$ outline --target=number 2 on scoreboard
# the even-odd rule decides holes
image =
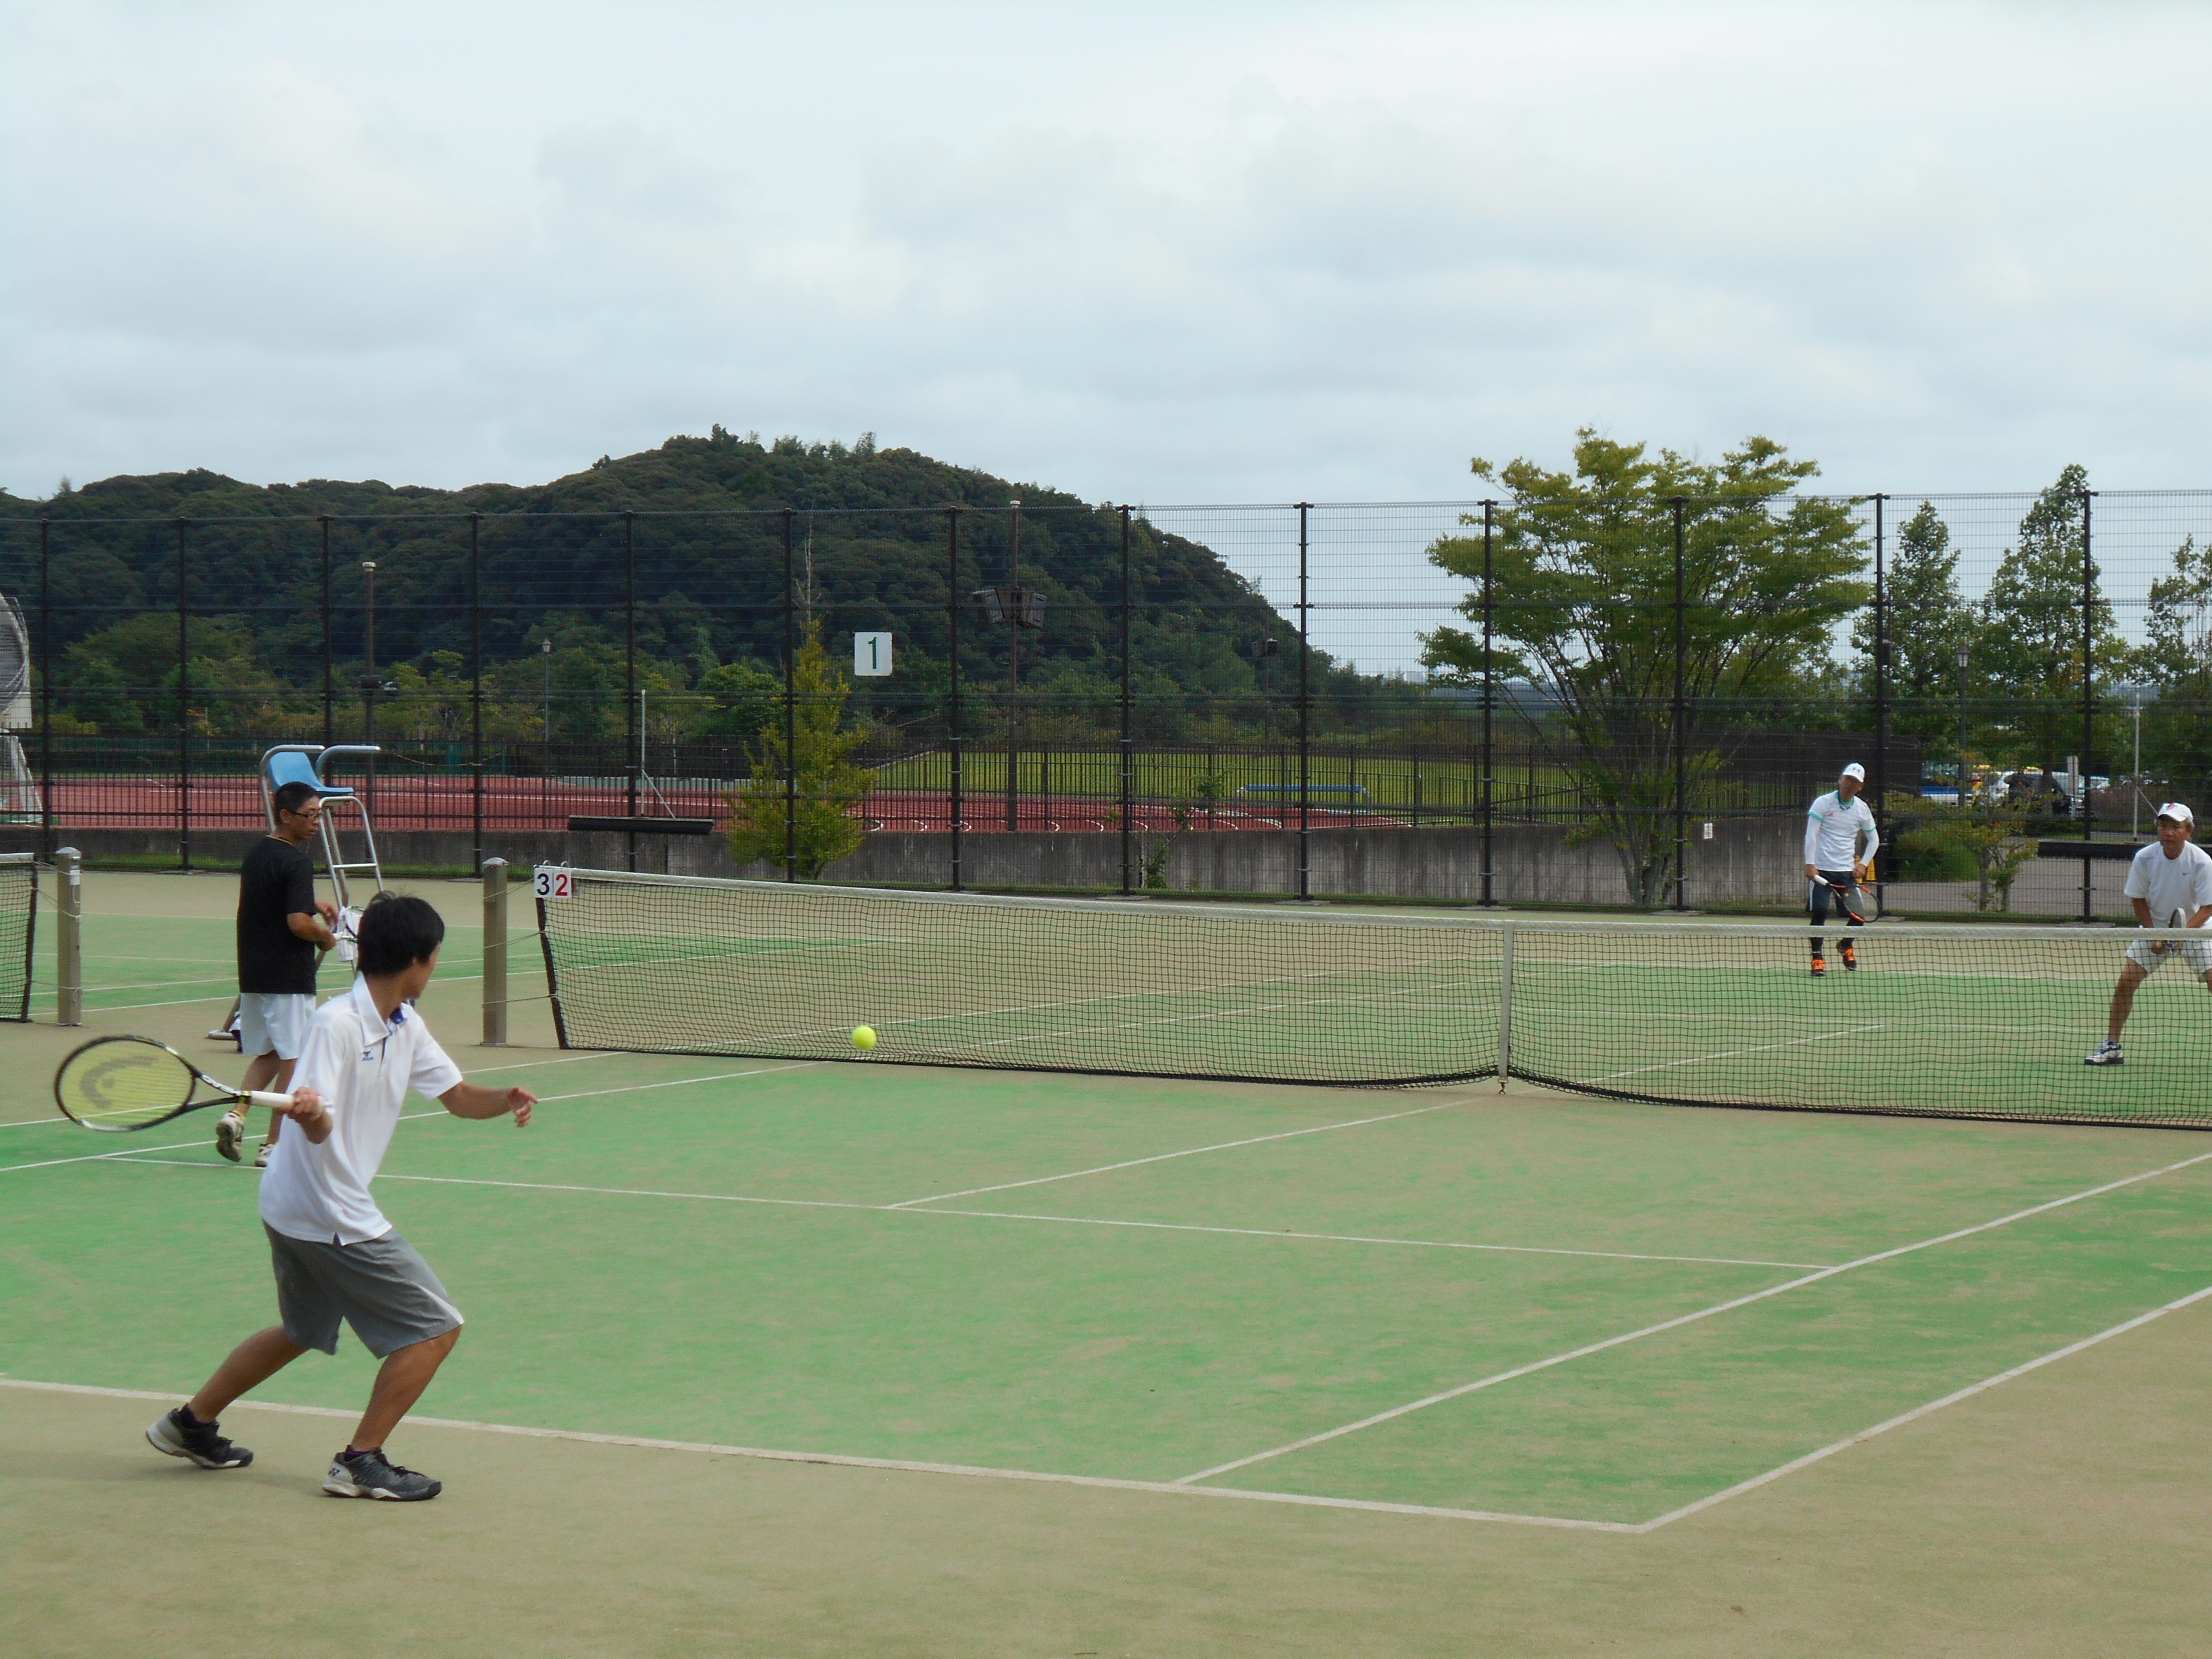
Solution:
[[[538,899],[565,899],[573,896],[573,870],[567,866],[539,865],[533,868],[533,894]]]

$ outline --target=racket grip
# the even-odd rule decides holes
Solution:
[[[260,1091],[246,1091],[246,1104],[283,1109],[290,1106],[292,1098],[291,1095]]]

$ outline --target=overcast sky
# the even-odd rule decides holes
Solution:
[[[1421,500],[1468,494],[1470,455],[1563,461],[1578,424],[1713,455],[1753,431],[1819,459],[1833,489],[2033,489],[2077,459],[2104,488],[2212,483],[2205,443],[2212,225],[2212,8],[2025,7],[1065,5],[24,4],[0,12],[0,485],[43,497],[58,479],[205,466],[259,483],[331,476],[433,484],[539,481],[708,425],[896,444],[1100,501]]]

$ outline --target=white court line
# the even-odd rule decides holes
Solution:
[[[95,1161],[153,1161],[149,1155],[155,1152],[207,1146],[212,1143],[212,1129],[194,1141],[153,1146],[126,1146],[112,1152],[83,1155],[0,1167],[0,1174]],[[403,1114],[400,1121],[449,1115],[442,1108],[436,1111]]]
[[[1146,1157],[1054,1176],[1028,1179],[905,1200],[884,1207],[904,1208],[952,1199],[1054,1182],[1210,1152],[1378,1123],[1442,1110],[1452,1106],[1467,1103],[1467,1097],[1404,1111]]]
[[[1819,1042],[1881,1029],[1887,1022],[1879,1022],[1786,1041],[1753,1046],[1576,1079],[1578,1084],[1591,1084],[1743,1055],[1781,1048]]]
[[[574,1054],[501,1066],[471,1068],[467,1074],[471,1077],[540,1066],[622,1057],[636,1058],[615,1050],[585,1054]],[[62,1123],[67,1121],[58,1116],[0,1121],[0,1129]]]
[[[1623,1261],[1807,1269],[1821,1264],[1501,1244],[1334,1234],[1291,1229],[1263,1229],[957,1209],[905,1210],[905,1206],[879,1206],[902,1209],[904,1212],[1225,1235],[1494,1253],[1529,1254]]]
[[[620,1196],[789,1207],[815,1207],[890,1214],[993,1219],[1073,1225],[1164,1231],[1218,1235],[1492,1253],[1530,1254],[1590,1259],[1803,1269],[1814,1264],[1390,1237],[1340,1235],[1291,1229],[1265,1229],[953,1209],[915,1209],[902,1206],[663,1189],[623,1188],[601,1186],[379,1172],[376,1180],[592,1195]],[[238,1173],[247,1166],[155,1158],[150,1150],[125,1161]]]
[[[1199,1497],[1622,1534],[1644,1531],[1640,1525],[1218,1487],[1193,1487],[1162,1482],[671,1440],[414,1415],[405,1419],[410,1425],[600,1445],[907,1473],[1072,1486],[1185,1498]],[[96,1387],[0,1376],[0,1387],[47,1393],[169,1403],[181,1402],[190,1396],[173,1393]],[[241,1399],[229,1408],[355,1421],[358,1411]]]
[[[2210,1285],[2109,1328],[1914,1408],[1736,1485],[1644,1522],[1636,1530],[1647,1533],[1765,1486],[1872,1438],[1995,1388],[2005,1382],[2144,1326],[2212,1296]]]
[[[2211,1160],[2212,1152],[2206,1152],[1950,1232],[1825,1268],[1747,1295],[1489,1376],[1303,1438],[1184,1476],[1176,1484],[1194,1483],[1335,1439],[1464,1395],[1712,1317],[1864,1267],[1953,1242]]]

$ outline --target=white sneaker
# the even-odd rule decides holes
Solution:
[[[265,1169],[268,1165],[274,1151],[274,1142],[265,1142],[259,1148],[254,1161],[254,1166],[258,1169]]]
[[[2101,1042],[2085,1059],[2085,1064],[2092,1066],[2116,1066],[2124,1063],[2124,1057],[2122,1045],[2117,1041],[2108,1037]]]
[[[236,1112],[226,1112],[218,1121],[216,1130],[216,1146],[220,1155],[228,1160],[235,1163],[240,1161],[240,1146],[246,1133],[246,1126],[242,1115]]]

